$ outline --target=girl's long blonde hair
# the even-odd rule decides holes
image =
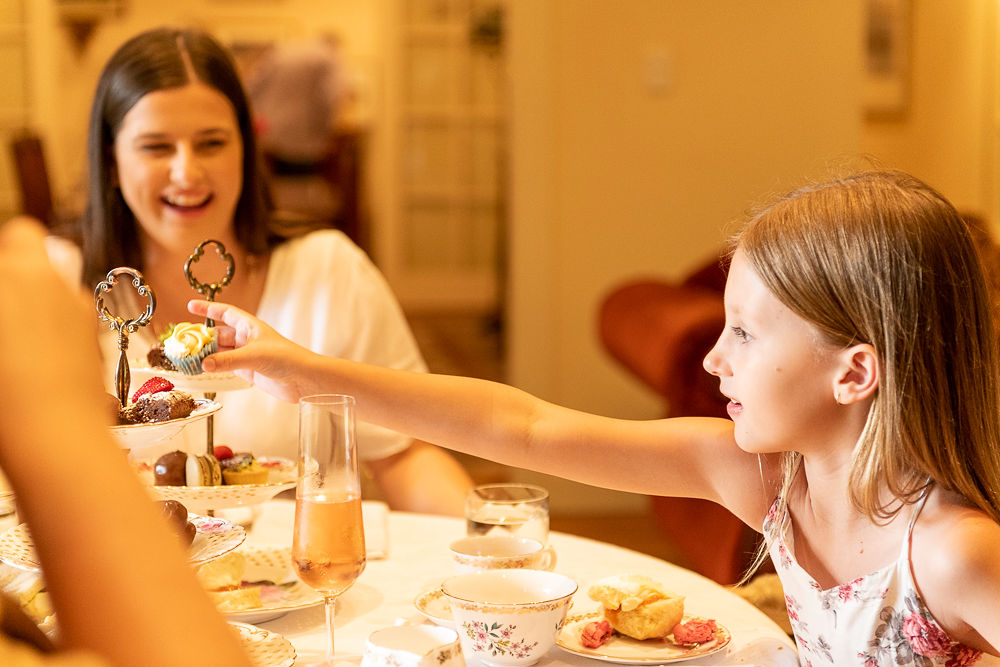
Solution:
[[[818,328],[835,344],[846,346],[860,342],[871,344],[879,357],[879,385],[865,428],[855,450],[849,490],[852,502],[874,520],[885,520],[915,500],[930,482],[957,493],[1000,522],[1000,401],[997,344],[988,291],[980,258],[965,222],[945,198],[915,177],[895,171],[870,171],[792,192],[753,215],[735,241],[769,290],[785,305]],[[798,454],[785,455],[783,498],[801,461]]]

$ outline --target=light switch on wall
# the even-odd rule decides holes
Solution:
[[[647,47],[644,52],[643,73],[644,84],[647,91],[652,95],[662,95],[668,93],[672,85],[672,61],[665,48],[658,47]]]

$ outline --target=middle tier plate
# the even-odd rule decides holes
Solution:
[[[146,483],[153,498],[160,500],[176,500],[182,503],[192,511],[204,511],[210,509],[229,509],[244,506],[253,506],[269,500],[282,491],[292,488],[296,485],[296,464],[288,459],[277,457],[261,457],[256,460],[269,470],[267,483],[209,486],[154,486],[153,467],[155,461],[141,461],[136,463],[136,469],[142,480]]]

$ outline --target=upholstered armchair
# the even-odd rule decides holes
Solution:
[[[613,289],[601,302],[599,314],[600,337],[607,352],[646,385],[662,397],[666,416],[726,416],[726,399],[720,394],[718,380],[703,370],[702,361],[722,331],[724,324],[723,295],[726,269],[722,260],[713,259],[680,282],[674,283],[654,278],[632,280]],[[723,584],[732,584],[739,580],[752,560],[758,534],[717,503],[702,500],[653,496],[651,500],[652,511],[660,527],[670,538],[687,561],[681,564]]]

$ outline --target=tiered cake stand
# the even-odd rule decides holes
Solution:
[[[269,480],[264,484],[203,487],[170,487],[153,485],[150,462],[138,462],[139,474],[147,483],[153,497],[162,500],[173,499],[181,502],[190,510],[207,512],[207,516],[191,513],[188,518],[198,530],[189,548],[189,562],[194,565],[207,563],[237,549],[246,539],[246,529],[223,518],[213,516],[214,510],[262,503],[295,484],[294,462],[282,459],[261,459],[269,471]],[[115,392],[121,406],[128,400],[132,374],[127,356],[128,336],[150,322],[156,307],[155,293],[138,270],[128,267],[111,269],[95,289],[95,300],[98,317],[117,332],[119,355],[115,375]],[[157,445],[179,434],[182,429],[196,421],[207,420],[207,452],[214,452],[214,414],[222,408],[215,400],[217,392],[246,389],[249,383],[232,374],[212,373],[190,376],[178,372],[147,368],[136,368],[136,378],[140,383],[155,375],[167,378],[180,390],[204,395],[196,400],[196,408],[188,417],[161,422],[109,427],[122,447],[133,452]],[[197,247],[183,269],[192,286],[210,301],[230,281],[234,272],[233,258],[218,241],[206,241]],[[271,667],[289,667],[296,657],[293,646],[281,635],[243,623],[233,622],[247,652],[256,664]],[[19,524],[0,535],[0,561],[10,566],[42,575],[41,566],[27,524]],[[272,618],[293,609],[319,604],[321,600],[313,591],[296,582],[291,586],[283,583],[284,597],[265,608],[235,616],[241,620],[259,621],[262,617]],[[139,296],[146,299],[148,305],[138,317],[127,318],[111,313],[104,303],[105,295],[117,286],[123,277],[128,277]],[[199,259],[208,244],[215,244],[227,267],[226,275],[218,283],[202,284],[191,274],[191,265]],[[290,567],[281,559],[290,557],[285,552],[257,548],[247,557],[251,565],[271,576]],[[4,486],[0,491],[0,501],[11,495]],[[206,325],[213,326],[214,322],[207,320]]]

